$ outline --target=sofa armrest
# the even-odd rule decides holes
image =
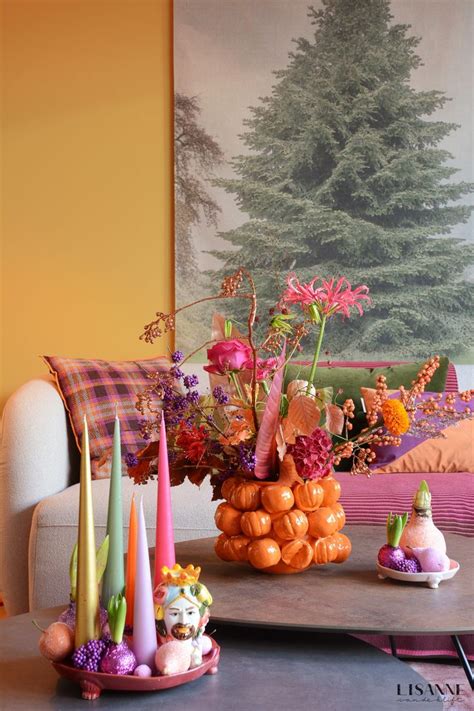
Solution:
[[[78,458],[68,425],[67,415],[59,394],[53,382],[48,379],[38,379],[27,382],[10,397],[4,408],[0,449],[0,588],[3,594],[8,614],[18,614],[28,610],[28,547],[31,522],[34,508],[39,501],[68,487],[73,481],[73,473],[77,471]]]

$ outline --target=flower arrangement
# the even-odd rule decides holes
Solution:
[[[408,392],[402,388],[400,400],[388,400],[384,379],[379,379],[372,409],[368,414],[367,427],[357,436],[351,437],[355,406],[352,400],[337,401],[339,393],[333,398],[332,388],[318,389],[314,386],[327,321],[337,317],[349,318],[355,313],[361,315],[371,303],[368,286],[362,285],[353,288],[345,277],[324,279],[317,277],[305,284],[293,272],[286,277],[286,285],[274,309],[269,310],[267,330],[258,344],[254,328],[257,321],[257,294],[251,274],[243,267],[224,280],[218,293],[182,307],[169,315],[158,311],[154,320],[146,325],[141,338],[150,343],[173,329],[179,312],[204,301],[247,300],[249,307],[245,334],[241,333],[233,322],[215,313],[213,320],[211,339],[186,356],[180,351],[172,352],[169,372],[151,375],[149,387],[138,397],[137,408],[143,417],[141,429],[147,444],[140,452],[128,455],[129,474],[137,484],[156,476],[158,442],[152,440],[159,430],[162,409],[167,427],[172,486],[179,484],[186,478],[198,485],[209,475],[215,498],[221,498],[222,483],[236,474],[249,479],[265,480],[277,478],[280,464],[287,454],[293,458],[298,476],[304,480],[325,478],[343,458],[352,458],[352,472],[370,474],[369,466],[375,459],[374,447],[398,444],[401,435],[413,425],[413,402],[424,389],[439,364],[439,357],[429,358]],[[283,393],[285,366],[302,347],[302,339],[314,335],[314,352],[308,380],[293,380]],[[203,368],[209,373],[211,392],[205,396],[197,390],[198,376],[183,372],[183,365],[200,350],[207,347],[208,364]]]

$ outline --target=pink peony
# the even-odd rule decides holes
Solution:
[[[268,378],[271,372],[275,370],[278,366],[278,358],[273,358],[263,359],[257,358],[257,381],[262,381]],[[245,363],[244,367],[252,371],[253,369],[253,358],[251,358]]]
[[[296,437],[296,442],[288,447],[288,453],[293,456],[298,474],[304,479],[315,479],[327,476],[332,472],[332,468],[334,457],[332,450],[332,442],[331,438],[327,432],[321,428],[317,427],[310,436],[300,436]]]
[[[204,366],[204,370],[211,373],[225,375],[231,372],[239,371],[246,367],[246,363],[252,356],[252,352],[249,346],[237,339],[229,339],[231,340],[220,341],[207,351],[207,355],[210,365]]]

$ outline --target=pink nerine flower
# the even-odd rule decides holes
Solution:
[[[261,381],[267,379],[270,373],[278,367],[279,362],[277,358],[272,357],[267,359],[257,359],[257,381]],[[250,358],[245,364],[245,369],[253,370],[253,358]]]
[[[310,436],[297,436],[295,444],[288,446],[288,452],[293,456],[298,474],[304,479],[314,479],[327,476],[332,472],[332,467],[334,460],[334,455],[332,451],[332,442],[331,438],[327,432],[321,428],[317,427]]]
[[[247,367],[246,362],[252,357],[252,352],[250,347],[238,339],[229,339],[231,340],[220,341],[213,346],[207,351],[207,357],[211,364],[203,367],[207,372],[225,375],[230,372],[242,370]]]
[[[350,307],[355,307],[361,316],[363,312],[361,301],[365,300],[370,303],[368,294],[369,288],[365,285],[361,285],[353,289],[347,278],[341,277],[338,281],[334,278],[325,280],[315,276],[308,284],[301,284],[296,275],[292,273],[287,276],[287,288],[282,297],[282,302],[289,304],[299,304],[304,308],[315,305],[320,314],[328,317],[339,312],[344,316],[350,317]],[[321,281],[321,286],[314,286],[317,281]]]

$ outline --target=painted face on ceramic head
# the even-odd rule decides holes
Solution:
[[[198,581],[200,569],[189,566],[183,569],[177,564],[171,569],[164,567],[162,573],[162,581],[154,591],[155,615],[158,634],[161,642],[172,640],[186,641],[194,639],[202,634],[209,617],[209,608],[212,603],[212,598],[206,587]]]
[[[166,607],[164,613],[164,623],[168,634],[174,638],[181,641],[187,640],[196,637],[200,625],[201,617],[199,609],[194,603],[191,603],[187,597],[180,596]]]

